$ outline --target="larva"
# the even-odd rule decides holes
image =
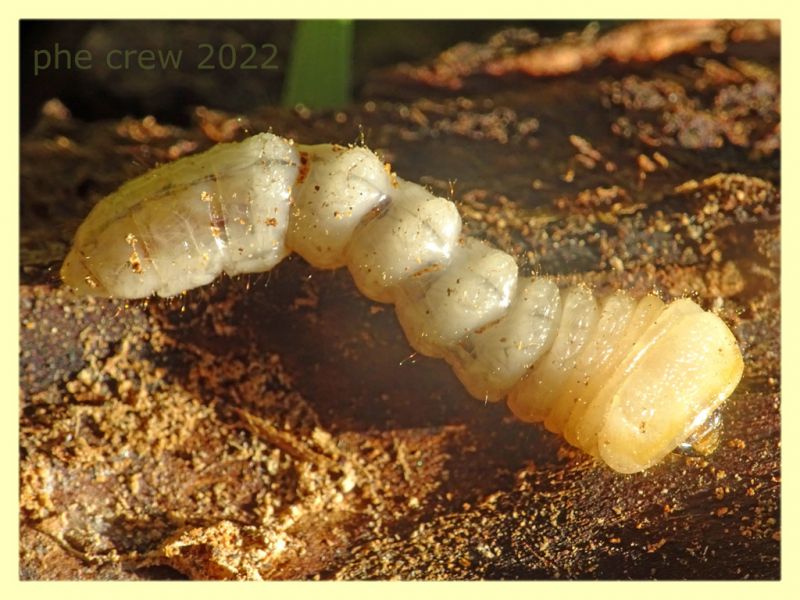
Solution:
[[[461,219],[454,204],[394,175],[368,148],[331,145],[304,146],[264,132],[237,143],[224,144],[155,169],[131,181],[98,203],[80,227],[61,271],[63,281],[78,293],[123,298],[170,296],[210,282],[220,275],[267,271],[293,251],[317,268],[347,267],[360,291],[375,301],[394,304],[398,318],[411,346],[422,354],[446,359],[469,392],[478,399],[496,401],[506,397],[513,413],[525,421],[543,421],[546,427],[621,473],[635,473],[654,465],[697,430],[738,385],[744,367],[737,341],[722,320],[685,298],[667,305],[651,294],[637,301],[620,292],[598,302],[586,287],[576,286],[562,292],[551,279],[520,277],[515,259],[479,240],[461,237]]]

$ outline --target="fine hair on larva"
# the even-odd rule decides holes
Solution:
[[[685,298],[666,304],[652,294],[637,300],[620,291],[599,301],[581,284],[562,291],[552,279],[520,276],[514,257],[483,242],[463,235],[461,219],[455,204],[397,176],[369,149],[328,144],[305,146],[265,132],[163,165],[132,180],[97,204],[77,231],[73,245],[60,271],[64,283],[80,294],[119,298],[168,297],[211,282],[220,275],[268,271],[293,251],[315,267],[325,269],[347,267],[360,291],[374,301],[394,304],[400,325],[414,351],[446,360],[472,396],[493,402],[505,398],[514,414],[524,421],[538,422],[620,473],[633,473],[650,468],[697,431],[735,389],[743,372],[742,356],[734,336],[721,319]]]

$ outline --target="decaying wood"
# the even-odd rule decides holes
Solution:
[[[569,76],[541,78],[532,66],[540,40],[532,32],[506,35],[531,42],[503,55],[507,70],[486,77],[490,45],[457,50],[478,53],[458,74],[459,96],[430,84],[437,62],[415,68],[426,77],[409,78],[408,66],[382,73],[365,87],[370,99],[336,115],[262,108],[240,118],[201,108],[188,131],[150,119],[87,123],[75,121],[57,100],[47,104],[37,127],[22,140],[20,498],[22,579],[293,578],[351,579],[600,578],[777,579],[780,575],[780,304],[779,43],[777,27],[768,23],[695,23],[683,29],[674,25],[638,24],[580,43],[582,61]],[[725,409],[721,447],[706,459],[676,455],[644,474],[620,477],[539,427],[516,422],[504,406],[474,402],[442,362],[412,356],[391,310],[360,297],[345,272],[317,272],[295,258],[266,275],[222,280],[172,301],[124,302],[78,299],[59,287],[56,274],[75,229],[92,205],[119,184],[159,162],[267,128],[305,142],[355,142],[362,136],[403,176],[456,199],[470,233],[487,237],[537,272],[557,274],[563,282],[588,281],[601,293],[618,287],[694,298],[722,315],[740,340],[746,363],[745,379]],[[607,41],[632,36],[679,50],[635,56]],[[576,52],[573,38],[543,45],[549,55]]]

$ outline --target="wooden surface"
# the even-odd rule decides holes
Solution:
[[[21,150],[20,577],[24,579],[392,579],[777,579],[780,575],[780,130],[779,31],[774,23],[692,22],[680,24],[632,24],[602,36],[590,30],[556,41],[542,40],[530,30],[506,32],[481,45],[461,45],[422,65],[402,65],[370,74],[358,104],[333,115],[256,106],[241,118],[207,109],[195,109],[190,129],[144,120],[80,122],[57,100],[46,105],[36,126],[23,137]],[[746,363],[744,380],[725,407],[721,447],[707,459],[675,455],[646,473],[626,477],[613,473],[538,426],[517,422],[503,404],[485,405],[469,398],[443,361],[412,356],[391,309],[360,297],[346,272],[318,272],[299,259],[287,260],[269,274],[225,279],[176,299],[130,302],[78,299],[58,286],[57,271],[79,222],[102,196],[158,162],[267,128],[305,143],[364,141],[388,160],[397,173],[455,199],[471,233],[490,239],[536,272],[557,275],[562,284],[586,280],[601,294],[622,287],[641,294],[654,288],[669,298],[689,294],[728,322],[741,344]]]

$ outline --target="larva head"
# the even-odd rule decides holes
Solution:
[[[718,316],[703,311],[690,300],[680,300],[672,303],[644,333],[601,391],[596,401],[606,405],[596,441],[596,452],[611,468],[624,473],[639,472],[657,463],[694,432],[735,389],[743,373],[743,360],[734,336]]]

